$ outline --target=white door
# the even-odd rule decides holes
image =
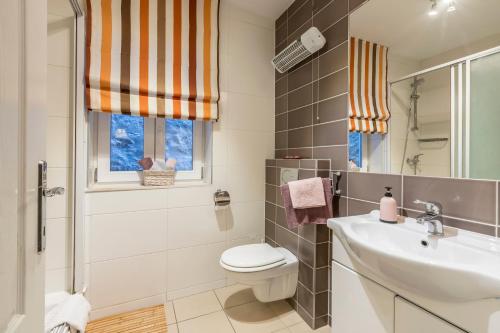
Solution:
[[[45,159],[46,83],[46,0],[0,0],[0,241],[0,332],[33,333],[43,332],[44,312],[44,252],[38,253],[38,225],[37,221],[38,209],[38,161]]]

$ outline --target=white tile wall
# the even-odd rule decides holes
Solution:
[[[70,220],[65,218],[59,219],[49,219],[47,222],[47,226],[46,230],[47,234],[46,259],[46,270],[62,269],[70,267],[71,263],[70,250],[70,243],[71,237],[70,233],[71,229]]]
[[[46,262],[46,293],[71,289],[72,227],[71,223],[72,209],[71,196],[72,190],[72,141],[73,97],[72,93],[73,81],[73,38],[74,30],[73,12],[68,1],[64,0],[48,0],[48,20],[47,33],[48,37],[47,72],[47,98],[48,102],[47,139],[48,187],[62,186],[66,189],[65,195],[47,198],[47,235]]]
[[[220,280],[225,278],[225,271],[220,267],[219,262],[220,256],[227,246],[224,241],[219,243],[203,245],[172,250],[168,250],[167,267],[167,292],[169,292],[215,281]]]
[[[90,262],[96,262],[145,254],[165,251],[167,244],[167,210],[150,210],[144,211],[104,214],[90,216],[87,221],[90,225],[90,235],[89,239],[90,257]]]
[[[227,226],[225,215],[225,210],[215,210],[213,205],[204,206],[175,208],[168,210],[168,250],[190,247],[218,242],[225,242]]]
[[[149,254],[99,262],[91,264],[90,277],[90,298],[93,308],[97,309],[111,305],[114,305],[144,298],[164,293],[166,286],[166,252],[158,252],[160,253]]]
[[[270,63],[274,50],[274,22],[254,15],[234,7],[223,0],[221,4],[221,98],[220,102],[221,120],[213,125],[213,159],[212,184],[203,186],[153,190],[95,192],[86,194],[86,248],[88,268],[88,295],[93,308],[92,319],[161,302],[161,294],[169,299],[181,297],[230,284],[219,264],[220,254],[229,247],[258,241],[264,237],[264,158],[272,158],[274,149],[274,73]],[[214,210],[212,193],[219,188],[230,190],[232,204],[228,209]]]

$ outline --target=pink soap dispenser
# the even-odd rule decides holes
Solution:
[[[386,191],[384,197],[381,198],[380,203],[380,221],[386,223],[397,223],[397,203],[393,196],[391,192],[392,187],[385,187]]]

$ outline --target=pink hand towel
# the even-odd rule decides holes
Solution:
[[[287,184],[281,186],[281,190],[287,223],[290,229],[294,229],[299,225],[311,223],[314,224],[327,224],[327,219],[333,217],[332,202],[333,196],[331,184],[331,179],[326,178],[322,179],[323,191],[326,203],[326,206],[304,209],[294,209],[291,202],[289,187]]]
[[[318,207],[322,207],[326,205],[322,179],[319,177],[314,178],[310,178],[296,181],[292,181],[288,182],[290,195],[293,208],[298,209],[302,209]]]

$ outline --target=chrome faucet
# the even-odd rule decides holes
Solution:
[[[416,219],[417,223],[427,225],[429,234],[439,236],[444,236],[444,232],[442,216],[442,205],[438,203],[434,202],[428,202],[419,200],[415,200],[414,203],[419,204],[425,205],[425,213],[420,215]]]

